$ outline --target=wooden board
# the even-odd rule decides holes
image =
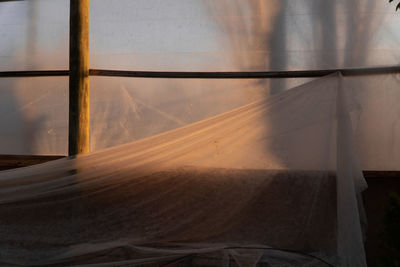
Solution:
[[[53,160],[59,159],[64,157],[66,156],[58,155],[43,156],[31,155],[0,155],[0,170],[4,170],[16,168],[29,166],[33,165],[47,162]]]

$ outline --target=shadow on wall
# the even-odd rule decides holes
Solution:
[[[343,67],[362,67],[368,64],[368,53],[372,35],[379,24],[378,18],[373,11],[377,2],[373,0],[359,1],[355,0],[338,2],[318,0],[291,1],[289,0],[261,1],[222,0],[217,2],[213,1],[205,1],[211,17],[219,27],[222,36],[221,40],[232,51],[232,55],[234,67],[244,71],[271,71],[307,69],[331,69]],[[293,87],[300,79],[266,79],[254,81],[253,86],[267,88],[266,98]],[[286,122],[274,121],[266,121],[265,124],[275,132],[281,132],[285,127]],[[363,103],[366,99],[358,98],[358,103]]]

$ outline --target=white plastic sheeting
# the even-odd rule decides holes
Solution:
[[[270,90],[266,87],[261,87],[262,81],[254,80],[200,80],[152,79],[108,78],[96,77],[91,80],[91,110],[90,149],[94,151],[137,140],[186,125],[230,110],[270,95]],[[5,86],[0,90],[0,115],[1,129],[0,150],[2,154],[67,154],[68,101],[67,78],[22,78],[20,79],[1,79],[0,83]],[[400,108],[398,104],[400,100],[400,85],[398,74],[351,77],[344,77],[343,86],[345,90],[354,130],[355,141],[362,168],[368,170],[398,170],[400,165],[400,143],[397,137],[400,133]],[[302,83],[301,78],[289,83]],[[16,91],[14,86],[19,86]]]
[[[27,1],[20,1],[0,2],[0,71],[21,70],[48,69],[68,69],[69,21],[69,1],[65,0],[57,0],[53,1],[45,0],[31,0]]]
[[[336,0],[332,1],[316,0],[287,0],[257,1],[224,0],[220,1],[206,1],[210,12],[222,32],[219,36],[234,56],[234,66],[250,70],[324,69],[361,67],[385,65],[397,65],[399,61],[399,54],[398,45],[400,33],[397,26],[400,18],[394,11],[394,7],[385,1],[363,0]]]
[[[346,103],[346,94],[341,76],[333,75],[272,96],[266,96],[260,100],[199,122],[131,143],[72,158],[67,158],[32,167],[0,172],[0,261],[4,264],[73,264],[97,261],[89,256],[107,254],[99,260],[108,266],[172,260],[187,255],[194,256],[212,252],[221,262],[233,259],[241,266],[254,266],[258,262],[296,264],[300,266],[321,266],[328,263],[337,266],[366,266],[360,222],[362,211],[358,205],[356,196],[366,187],[355,152],[350,117]],[[119,249],[126,251],[123,256],[110,253]]]
[[[327,3],[323,0],[224,0],[220,1],[198,0],[92,0],[90,4],[90,62],[92,68],[103,68],[137,70],[256,70],[313,69],[347,67],[360,67],[384,65],[397,65],[400,57],[399,47],[400,33],[398,28],[400,17],[395,12],[395,7],[386,1],[364,0],[334,0]],[[5,2],[0,4],[0,70],[42,68],[66,69],[68,65],[69,0],[28,0],[26,1]]]
[[[258,262],[309,266],[327,264],[339,266],[365,266],[361,226],[363,215],[356,196],[366,187],[360,169],[398,170],[400,165],[399,120],[399,77],[395,74],[343,78],[336,75],[308,82],[301,80],[190,80],[91,78],[91,154],[0,173],[0,262],[5,265],[102,263],[112,266],[174,261],[189,255],[215,257],[224,267],[232,259],[242,266],[253,266]],[[385,1],[344,1],[302,0],[266,1],[135,0],[101,1],[91,1],[90,20],[91,67],[136,70],[282,70],[397,65],[399,57],[399,17]],[[62,78],[0,79],[0,154],[65,154],[67,139],[67,78]],[[68,1],[38,0],[0,3],[0,70],[67,69]],[[302,83],[301,87],[285,90]]]
[[[301,0],[270,1],[136,0],[97,0],[90,2],[90,67],[97,68],[140,70],[283,70],[396,65],[400,55],[399,48],[400,32],[398,28],[400,18],[390,3],[369,0],[345,1]],[[211,80],[125,79],[91,77],[91,151],[129,142],[195,122],[254,101],[259,97],[285,90],[309,80],[293,79],[265,80]],[[67,154],[67,78],[23,78],[17,79],[0,79],[0,154]],[[0,3],[0,70],[68,69],[68,29],[69,3],[65,0],[35,0]],[[363,169],[394,170],[399,169],[399,109],[395,103],[399,98],[397,74],[345,78],[345,88],[357,103],[352,109],[358,111],[352,115],[356,136],[356,141]]]

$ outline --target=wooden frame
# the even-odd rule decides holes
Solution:
[[[263,79],[286,78],[314,78],[321,77],[338,72],[345,76],[357,76],[370,75],[391,74],[400,73],[400,66],[387,66],[386,67],[354,68],[315,70],[287,71],[243,72],[190,72],[168,71],[140,71],[118,70],[96,69],[89,69],[89,76],[120,77],[145,78],[163,78],[186,79]],[[70,76],[70,70],[35,70],[31,71],[0,71],[0,78],[36,77]]]
[[[10,169],[29,166],[63,158],[67,156],[59,155],[0,155],[0,171]],[[373,171],[369,170],[367,171],[363,171],[364,177],[367,179],[383,178],[390,179],[400,179],[400,171]]]

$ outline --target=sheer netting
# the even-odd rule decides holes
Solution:
[[[259,262],[282,266],[366,266],[361,227],[362,207],[358,206],[357,195],[367,187],[356,157],[350,117],[342,77],[337,74],[331,75],[204,120],[142,140],[75,157],[66,158],[30,167],[0,172],[0,262],[4,265],[51,265],[92,264],[100,266],[119,266],[180,264],[229,266],[229,262],[235,262],[240,266],[254,266]]]

